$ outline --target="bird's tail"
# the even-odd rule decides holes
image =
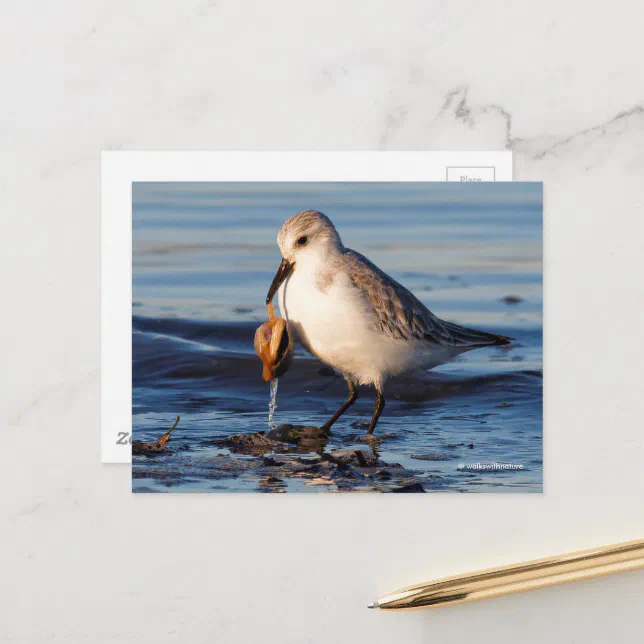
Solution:
[[[487,346],[499,346],[511,344],[515,339],[508,336],[500,335],[472,329],[448,322],[444,322],[445,327],[456,342],[457,345],[473,348]]]

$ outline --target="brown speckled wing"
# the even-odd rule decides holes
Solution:
[[[468,348],[509,343],[510,338],[471,329],[441,320],[436,316],[406,288],[387,275],[365,257],[356,251],[346,249],[342,257],[342,267],[356,287],[362,291],[368,299],[377,317],[379,329],[389,337],[405,340],[417,339],[440,345]]]

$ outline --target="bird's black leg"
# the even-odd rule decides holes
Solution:
[[[374,411],[369,427],[367,431],[367,435],[372,434],[380,416],[385,406],[385,401],[383,393],[379,390],[377,390],[377,399],[374,406]]]
[[[330,433],[331,426],[337,421],[350,406],[354,404],[358,397],[358,392],[356,386],[352,381],[347,379],[347,383],[349,388],[349,396],[348,398],[333,415],[321,428],[326,433]]]

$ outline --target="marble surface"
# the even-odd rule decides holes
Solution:
[[[6,13],[0,45],[4,66],[0,126],[2,133],[3,347],[0,548],[0,642],[456,642],[627,641],[643,629],[644,571],[448,609],[397,614],[367,611],[365,605],[380,593],[426,578],[644,536],[643,415],[641,365],[644,359],[644,92],[641,39],[644,10],[636,0],[606,4],[580,2],[338,2],[252,1],[117,2],[13,3]],[[545,494],[541,496],[448,496],[281,498],[193,495],[153,497],[131,495],[129,468],[100,465],[100,151],[108,149],[500,149],[515,151],[515,179],[545,181]]]

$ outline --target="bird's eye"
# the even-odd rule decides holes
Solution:
[[[303,236],[297,239],[297,245],[300,246],[304,246],[308,242],[308,238],[307,236]]]

